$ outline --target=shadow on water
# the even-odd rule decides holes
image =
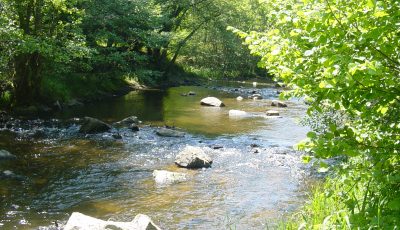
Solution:
[[[234,98],[239,95],[247,96],[255,88],[233,86],[214,89],[202,87],[177,87],[162,91],[149,91],[133,92],[123,97],[69,109],[56,117],[66,119],[73,117],[92,116],[109,122],[113,122],[132,115],[138,116],[143,122],[138,133],[126,129],[118,130],[123,139],[114,140],[109,133],[85,136],[77,133],[77,125],[57,128],[43,138],[31,138],[26,133],[34,132],[32,127],[11,132],[6,129],[0,130],[0,149],[6,149],[17,156],[16,160],[0,161],[0,172],[9,170],[20,177],[0,179],[0,228],[11,229],[28,229],[51,226],[55,220],[64,224],[71,212],[78,211],[98,218],[125,221],[130,221],[138,213],[148,214],[164,229],[223,229],[234,227],[239,229],[264,228],[266,223],[296,208],[301,203],[303,167],[298,162],[299,154],[287,148],[304,137],[307,129],[298,125],[297,120],[305,113],[305,105],[295,100],[287,102],[289,108],[278,108],[283,118],[268,118],[264,116],[265,110],[270,109],[270,101],[277,98],[276,89],[269,87],[256,89],[265,99],[256,101],[251,99],[238,101]],[[200,147],[214,158],[213,168],[205,170],[184,170],[174,166],[174,157],[187,145]],[[168,186],[156,184],[151,176],[155,169],[163,169],[188,173],[190,179],[185,182]],[[178,127],[187,132],[185,138],[166,138],[155,135],[155,127],[165,124]],[[199,101],[205,96],[215,96],[223,100],[227,107],[213,108],[200,106]],[[227,113],[231,108],[248,111],[251,116],[242,118],[230,118]],[[190,91],[196,92],[195,96],[180,96]],[[212,145],[221,145],[223,149],[212,149]]]

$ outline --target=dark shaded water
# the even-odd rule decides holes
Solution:
[[[254,89],[248,86],[234,90],[237,85],[215,89],[202,87],[183,87],[171,88],[166,91],[149,91],[133,92],[125,96],[75,108],[56,115],[59,121],[49,122],[38,121],[35,125],[22,125],[13,132],[3,128],[0,134],[0,149],[5,149],[17,155],[17,160],[0,161],[0,171],[10,170],[19,178],[0,179],[0,229],[34,229],[54,226],[54,220],[64,224],[72,212],[77,211],[99,218],[123,221],[131,221],[136,214],[141,213],[151,216],[155,222],[165,229],[225,229],[230,227],[240,229],[261,229],[286,213],[296,208],[301,202],[303,194],[303,167],[298,162],[299,154],[290,150],[291,146],[304,137],[307,130],[296,123],[305,114],[305,107],[301,101],[288,101],[288,108],[279,108],[282,118],[266,118],[263,113],[269,108],[271,100],[277,98],[276,89],[264,85],[257,89],[263,96],[263,100],[246,99],[239,102],[235,98]],[[143,123],[139,132],[135,133],[128,129],[112,130],[122,135],[122,140],[115,140],[110,133],[84,136],[77,132],[79,125],[65,125],[63,121],[73,117],[92,116],[108,122],[113,122],[135,114]],[[174,166],[174,156],[187,145],[201,147],[214,158],[213,168],[197,171],[180,169]],[[151,175],[154,169],[164,169],[189,173],[191,179],[180,184],[160,185],[155,183]],[[175,126],[188,133],[184,138],[168,138],[155,135],[156,126]],[[227,107],[221,108],[201,107],[199,101],[206,96],[215,96],[223,100]],[[230,118],[227,113],[231,109],[239,109],[249,112],[251,116],[243,118]],[[196,96],[180,96],[190,91],[196,91]],[[225,148],[216,150],[209,147],[216,144]]]

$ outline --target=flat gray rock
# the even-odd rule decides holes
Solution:
[[[152,222],[152,220],[147,215],[139,214],[135,217],[133,221],[129,222],[124,222],[106,221],[91,217],[78,212],[74,212],[70,217],[67,223],[64,228],[64,230],[107,230],[111,229],[126,230],[160,230],[160,228]]]
[[[187,179],[187,175],[183,173],[173,172],[168,171],[164,170],[154,170],[153,172],[153,176],[155,180],[156,183],[161,184],[168,184],[180,182],[188,180]]]
[[[267,112],[266,110],[266,115],[269,116],[279,116],[279,112],[275,110],[268,110]]]

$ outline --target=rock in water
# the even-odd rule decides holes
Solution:
[[[176,156],[175,161],[176,164],[181,167],[194,169],[197,168],[207,168],[211,167],[212,161],[212,160],[202,149],[197,147],[188,146]]]
[[[279,112],[274,110],[268,110],[267,112],[266,110],[266,115],[269,116],[279,116]]]
[[[84,122],[81,126],[79,131],[80,133],[91,134],[100,133],[108,131],[111,129],[111,126],[95,118],[87,117],[84,118]]]
[[[138,125],[140,123],[139,119],[135,116],[132,116],[128,117],[118,122],[114,123],[115,126],[120,127],[131,127],[133,124]]]
[[[274,101],[271,102],[271,106],[283,107],[287,107],[287,104],[283,102],[274,100]]]
[[[146,215],[140,214],[136,215],[133,221],[129,222],[123,222],[105,221],[92,217],[83,214],[78,212],[74,212],[70,217],[67,223],[64,228],[64,230],[104,230],[108,229],[131,230],[160,230],[160,228],[152,222],[150,218]]]
[[[164,128],[160,128],[160,129],[156,131],[156,134],[160,136],[167,137],[182,137],[186,134],[184,133],[176,130]]]
[[[17,157],[9,152],[5,150],[0,150],[0,160],[9,160],[16,159]]]
[[[190,96],[195,96],[197,94],[195,92],[191,91],[189,91],[188,94]]]
[[[217,98],[215,97],[205,97],[207,98],[203,98],[200,103],[201,105],[208,106],[221,107],[225,106],[223,102]]]
[[[239,96],[235,99],[238,101],[242,101],[243,99],[243,97]]]
[[[247,112],[239,110],[229,110],[229,117],[242,117],[247,116]]]
[[[164,170],[154,170],[153,172],[153,176],[157,184],[167,184],[181,182],[187,180],[187,175],[183,173],[173,172],[168,171]]]

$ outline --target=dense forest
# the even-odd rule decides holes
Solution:
[[[240,40],[226,29],[228,25],[234,25],[243,30],[260,30],[264,24],[265,17],[257,0],[240,1],[180,0],[135,0],[131,1],[115,0],[110,1],[90,0],[65,1],[61,0],[26,0],[22,1],[2,0],[0,4],[0,67],[1,105],[28,105],[40,102],[48,104],[57,100],[66,101],[75,97],[89,98],[99,96],[101,92],[117,90],[128,82],[136,82],[147,85],[154,86],[173,84],[184,80],[193,81],[194,76],[211,77],[238,77],[255,76],[257,72],[256,61],[243,46]]]

